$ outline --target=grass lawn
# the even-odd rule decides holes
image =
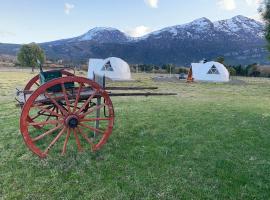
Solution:
[[[113,132],[107,144],[98,153],[92,153],[88,151],[81,153],[71,150],[64,156],[54,155],[42,160],[28,150],[19,131],[19,125],[20,109],[15,107],[14,95],[16,86],[22,88],[33,75],[29,73],[0,72],[0,81],[0,199],[150,199],[269,199],[270,193],[270,80],[266,79],[246,78],[236,83],[227,84],[199,83],[192,84],[176,83],[152,82],[151,75],[133,75],[140,82],[128,83],[122,85],[159,86],[159,92],[177,92],[178,96],[162,97],[121,97],[113,98],[116,117],[116,124]]]

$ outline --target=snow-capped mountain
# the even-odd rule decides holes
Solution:
[[[222,35],[235,36],[236,39],[243,39],[248,36],[251,37],[258,36],[259,39],[264,37],[264,25],[260,22],[254,20],[240,15],[239,15],[230,19],[213,22],[206,18],[205,17],[197,19],[191,22],[186,24],[173,26],[162,29],[148,34],[142,37],[136,38],[131,37],[117,29],[109,27],[97,27],[90,30],[86,33],[78,37],[73,38],[65,40],[60,40],[62,41],[71,43],[72,42],[91,41],[101,43],[116,43],[137,42],[151,38],[151,39],[172,38],[170,39],[179,38],[196,39],[200,38],[215,37]],[[59,41],[54,41],[53,43],[59,43]]]
[[[188,65],[192,62],[195,62],[203,58],[213,59],[219,56],[224,56],[228,63],[234,64],[269,63],[267,57],[269,52],[265,49],[266,43],[264,36],[264,24],[253,19],[239,15],[230,19],[213,22],[206,18],[197,19],[189,23],[165,28],[148,34],[142,37],[136,38],[131,37],[120,31],[114,28],[101,27],[92,29],[83,35],[73,38],[44,43],[41,45],[46,52],[48,58],[69,60],[75,62],[86,62],[90,57],[105,58],[111,56],[116,56],[121,57],[132,63],[140,63],[157,64],[172,63],[180,65]],[[0,43],[0,53],[15,52],[15,50],[4,51],[9,45],[5,45],[2,49]]]
[[[264,36],[264,25],[261,23],[252,19],[239,15],[231,19],[218,21],[214,23],[215,30],[220,32],[224,32],[228,34],[238,36],[238,38],[249,35],[250,36],[254,36],[259,38],[263,38]]]
[[[201,19],[197,19],[191,22],[186,24],[168,27],[154,32],[142,37],[141,40],[146,39],[152,37],[157,38],[161,38],[162,36],[166,36],[167,34],[171,34],[168,36],[173,37],[186,36],[188,37],[194,35],[198,33],[202,33],[207,32],[213,28],[213,24],[209,19],[205,18],[199,18]]]
[[[213,37],[219,34],[224,34],[228,35],[235,36],[240,39],[246,36],[257,36],[260,38],[264,37],[264,25],[260,22],[254,20],[240,15],[239,15],[230,19],[213,22],[206,18],[205,17],[197,19],[191,22],[186,24],[169,27],[150,33],[149,34],[139,38],[133,38],[124,33],[117,29],[109,27],[97,27],[90,30],[86,33],[78,37],[70,39],[69,42],[89,41],[93,41],[103,43],[133,42],[137,42],[141,40],[145,40],[149,38],[156,38],[160,39],[164,36],[175,37],[177,38],[182,37],[192,38],[193,37],[197,38],[199,34],[204,34],[204,36],[209,36],[209,35]]]
[[[163,29],[149,34],[141,38],[142,40],[150,38],[157,38],[159,39],[163,37],[180,38],[191,38],[198,39],[198,37],[203,38],[214,38],[220,36],[232,36],[236,38],[234,39],[241,40],[247,37],[255,37],[256,39],[260,39],[264,37],[264,25],[260,22],[254,20],[240,15],[237,16],[230,19],[213,22],[206,18],[202,18],[198,19],[186,24],[169,27]]]
[[[130,41],[130,37],[125,34],[117,29],[108,27],[97,27],[90,30],[86,33],[78,37],[72,39],[67,42],[74,42],[89,41],[93,41],[101,43],[119,43],[126,42]]]

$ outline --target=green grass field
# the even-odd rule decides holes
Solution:
[[[113,132],[107,144],[97,154],[87,151],[78,154],[71,150],[65,156],[55,155],[43,160],[32,154],[25,145],[19,130],[20,109],[15,106],[15,87],[22,87],[33,75],[29,73],[0,72],[0,81],[0,199],[150,199],[270,199],[270,79],[243,78],[238,82],[226,84],[202,83],[187,84],[183,83],[175,83],[153,82],[150,75],[133,75],[140,82],[127,83],[123,85],[158,86],[160,92],[177,92],[178,96],[162,97],[121,97],[113,98],[116,117],[116,124]]]

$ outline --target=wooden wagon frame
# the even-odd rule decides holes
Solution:
[[[29,149],[41,158],[45,158],[56,143],[61,143],[60,148],[61,155],[65,155],[68,145],[71,134],[73,133],[78,151],[82,151],[84,144],[93,151],[99,150],[106,142],[111,134],[113,129],[115,116],[111,96],[146,96],[169,95],[176,95],[173,93],[163,93],[121,92],[116,93],[111,91],[132,90],[153,90],[157,87],[106,87],[105,77],[101,77],[95,76],[94,80],[90,80],[86,78],[77,76],[63,68],[62,70],[52,70],[44,72],[42,71],[28,82],[23,90],[18,90],[16,99],[22,110],[20,120],[20,130],[24,140]],[[42,84],[42,75],[56,75],[60,76],[45,80]]]

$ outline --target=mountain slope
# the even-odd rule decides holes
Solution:
[[[71,42],[89,41],[89,40],[101,43],[121,43],[130,41],[130,38],[126,35],[120,31],[116,29],[112,28],[101,27],[97,27],[97,28],[92,29],[86,33],[81,36],[77,37],[70,41]]]
[[[268,63],[267,56],[268,53],[265,48],[266,42],[264,38],[264,25],[252,19],[240,15],[230,19],[213,22],[206,18],[201,18],[189,23],[165,28],[161,30],[153,32],[140,38],[133,38],[118,30],[113,28],[107,28],[101,27],[92,29],[86,33],[78,37],[62,40],[45,43],[41,44],[49,58],[58,59],[63,59],[75,62],[85,62],[92,57],[103,58],[111,56],[116,56],[121,57],[132,63],[142,63],[155,64],[172,63],[180,65],[188,65],[203,58],[213,59],[219,56],[224,56],[228,63],[235,64]],[[0,46],[0,54],[1,52],[1,44]]]

